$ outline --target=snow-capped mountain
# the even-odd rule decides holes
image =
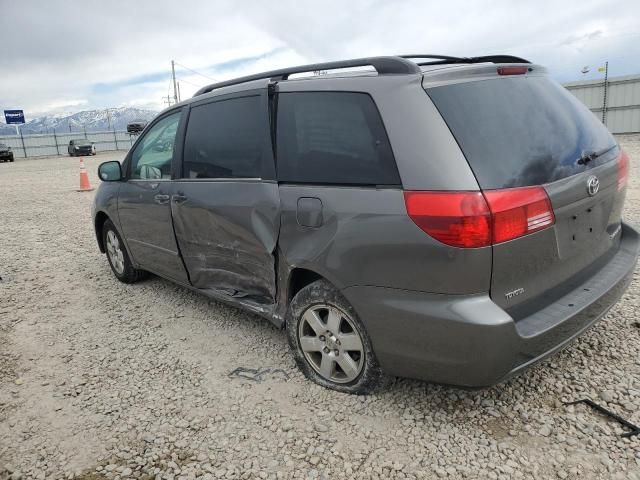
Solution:
[[[19,127],[23,134],[42,133],[52,133],[54,129],[58,132],[71,132],[92,131],[104,131],[110,129],[125,130],[127,123],[136,120],[151,120],[159,112],[131,107],[120,107],[107,109],[83,111],[72,114],[60,114],[43,116],[29,120],[27,115],[27,122]],[[15,134],[15,126],[0,122],[0,135],[10,135]]]

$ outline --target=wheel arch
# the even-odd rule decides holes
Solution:
[[[103,240],[103,227],[106,221],[111,219],[106,213],[102,211],[98,211],[95,216],[94,220],[94,224],[95,232],[100,252],[105,254],[105,248]]]
[[[271,319],[278,327],[283,328],[286,324],[287,311],[295,295],[305,287],[314,282],[320,280],[324,280],[340,291],[342,286],[328,275],[324,274],[321,269],[305,266],[294,266],[287,263],[282,256],[281,252],[278,251],[278,283],[281,287],[278,294],[278,302]]]
[[[331,283],[326,277],[315,271],[307,268],[295,267],[290,271],[287,286],[287,303],[289,304],[297,293],[306,286],[318,280],[324,280]]]

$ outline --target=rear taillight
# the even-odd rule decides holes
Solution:
[[[498,243],[510,240],[547,228],[555,223],[555,216],[549,199],[543,187],[527,187],[510,189],[485,191],[484,194],[492,214],[492,243]]]
[[[490,228],[490,211],[481,192],[442,192],[408,191],[404,193],[407,213],[417,226],[434,238],[447,245],[465,248],[489,246],[491,241]]]
[[[618,158],[618,180],[617,184],[618,186],[618,190],[622,190],[626,186],[629,176],[630,164],[630,160],[626,152],[625,153],[622,149]]]
[[[407,212],[410,217],[423,231],[441,242],[451,246],[466,248],[482,247],[506,241],[544,229],[554,224],[555,218],[548,196],[542,186],[521,188],[475,192],[440,192],[410,191],[404,193]]]

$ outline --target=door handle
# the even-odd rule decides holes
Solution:
[[[172,197],[174,203],[179,204],[183,203],[188,199],[185,195],[179,194],[174,194]]]
[[[169,202],[170,196],[165,194],[158,194],[154,196],[154,201],[159,204],[165,204]]]

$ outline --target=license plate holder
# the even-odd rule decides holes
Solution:
[[[572,257],[586,250],[592,250],[594,246],[598,243],[605,228],[604,214],[601,202],[586,206],[584,206],[566,215],[565,217],[556,228],[560,258],[567,258]]]

